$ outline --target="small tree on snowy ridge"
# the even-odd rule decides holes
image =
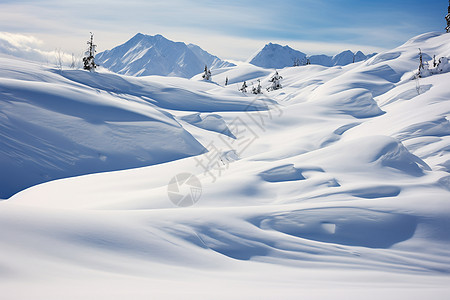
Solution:
[[[207,66],[208,65],[205,65],[204,74],[202,76],[204,79],[210,81],[212,76],[210,71]]]
[[[244,81],[240,89],[239,89],[242,93],[246,93],[247,92],[246,88],[248,87],[245,81]]]
[[[96,46],[93,42],[93,35],[91,31],[91,36],[87,43],[89,47],[85,54],[86,55],[83,59],[83,68],[86,70],[93,72],[97,66],[95,63],[94,57],[95,55],[97,44]]]
[[[450,72],[450,67],[449,58],[447,57],[441,57],[437,62],[435,56],[433,56],[433,61],[428,62],[423,60],[423,54],[420,48],[419,50],[419,65],[416,75],[415,73],[415,78],[421,78],[431,76],[431,75],[445,73]]]
[[[260,83],[260,79],[258,79],[258,84],[256,88],[254,86],[252,89],[252,93],[255,94],[262,94],[262,87]]]
[[[282,88],[280,81],[283,77],[280,75],[279,75],[277,71],[276,71],[274,75],[273,75],[269,81],[270,82],[273,84],[268,88],[267,89],[268,91],[273,90],[277,90]]]

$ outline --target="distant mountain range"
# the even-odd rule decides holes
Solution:
[[[303,52],[293,49],[288,46],[282,46],[278,44],[269,43],[263,47],[263,49],[250,58],[248,62],[254,65],[265,68],[281,68],[293,66],[296,63],[301,65],[306,63],[308,60],[312,64],[320,65],[328,67],[337,66],[343,66],[351,63],[365,60],[375,55],[375,54],[366,55],[359,51],[355,53],[349,50],[344,51],[334,56],[320,55],[316,55],[308,56]]]
[[[157,75],[189,78],[204,71],[205,64],[212,69],[235,66],[231,63],[223,60],[205,51],[196,45],[171,41],[160,35],[151,36],[138,33],[127,42],[112,49],[96,54],[96,63],[114,72],[125,75],[138,76]],[[289,67],[295,64],[305,64],[308,59],[310,63],[329,67],[334,66],[341,66],[365,60],[374,55],[365,55],[360,51],[354,53],[348,50],[334,56],[320,55],[308,56],[304,53],[286,46],[270,43],[248,60],[251,64],[265,68],[280,68]]]
[[[96,63],[114,72],[121,74],[135,76],[159,75],[164,76],[173,76],[189,78],[203,71],[206,64],[210,69],[234,66],[234,64],[222,60],[217,57],[212,55],[195,45],[191,44],[187,45],[182,42],[173,42],[160,35],[151,36],[138,33],[127,42],[110,50],[105,51],[96,55]]]

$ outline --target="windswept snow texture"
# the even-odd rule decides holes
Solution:
[[[4,201],[0,201],[0,288],[3,299],[300,299],[447,299],[450,292],[450,84],[450,73],[437,74],[418,80],[411,80],[418,67],[418,47],[428,56],[450,57],[450,34],[429,33],[412,39],[403,45],[359,63],[336,67],[313,65],[280,69],[282,89],[258,95],[239,92],[237,88],[245,80],[250,87],[259,80],[265,89],[274,71],[246,64],[213,70],[213,82],[206,82],[199,76],[188,79],[153,76],[143,78],[71,70],[55,71],[11,59],[2,59],[0,66],[0,168]],[[177,207],[167,196],[172,194],[201,196],[192,207]],[[178,174],[193,174],[201,183],[201,187],[182,184],[168,186]],[[81,170],[107,171],[107,167],[125,170],[71,177]],[[68,178],[55,180],[44,175],[63,174]],[[44,181],[10,196],[13,186],[17,190]],[[223,85],[228,76],[230,85]]]
[[[253,65],[265,68],[270,68],[281,69],[287,67],[292,67],[294,63],[298,63],[301,65],[305,65],[308,60],[310,64],[319,65],[328,67],[337,66],[344,66],[353,63],[363,61],[375,55],[375,54],[366,55],[359,51],[355,53],[349,50],[344,51],[334,56],[323,55],[325,54],[308,56],[304,53],[293,49],[288,46],[283,46],[270,43],[265,46],[248,60]]]
[[[234,66],[234,64],[221,60],[217,57],[212,55],[195,45],[191,44],[187,45],[181,42],[174,42],[167,39],[160,35],[151,36],[138,33],[127,42],[110,50],[105,51],[96,55],[96,63],[116,73],[121,74],[135,76],[146,76],[151,75],[174,76],[188,78],[202,72],[206,64],[210,68],[217,68]]]

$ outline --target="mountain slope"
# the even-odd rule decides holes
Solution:
[[[121,74],[135,76],[162,75],[160,76],[173,76],[189,78],[203,71],[205,65],[215,68],[233,66],[233,64],[223,61],[194,45],[187,45],[181,42],[174,42],[167,39],[160,35],[150,36],[139,33],[125,43],[112,49],[100,53],[96,55],[96,62],[102,66],[116,73]]]

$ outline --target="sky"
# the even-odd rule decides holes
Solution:
[[[355,51],[360,50],[366,53],[379,52],[399,46],[414,36],[431,31],[444,31],[448,2],[444,0],[411,1],[395,0],[364,1],[360,0],[271,0],[228,0],[224,1],[202,0],[106,0],[93,1],[55,0],[0,0],[0,51],[19,56],[38,55],[60,49],[64,52],[79,55],[84,52],[91,30],[95,35],[95,40],[99,52],[112,48],[125,42],[139,32],[150,35],[161,34],[171,40],[196,44],[211,53],[224,59],[244,61],[269,42],[285,45],[309,54],[335,54],[348,49]]]

